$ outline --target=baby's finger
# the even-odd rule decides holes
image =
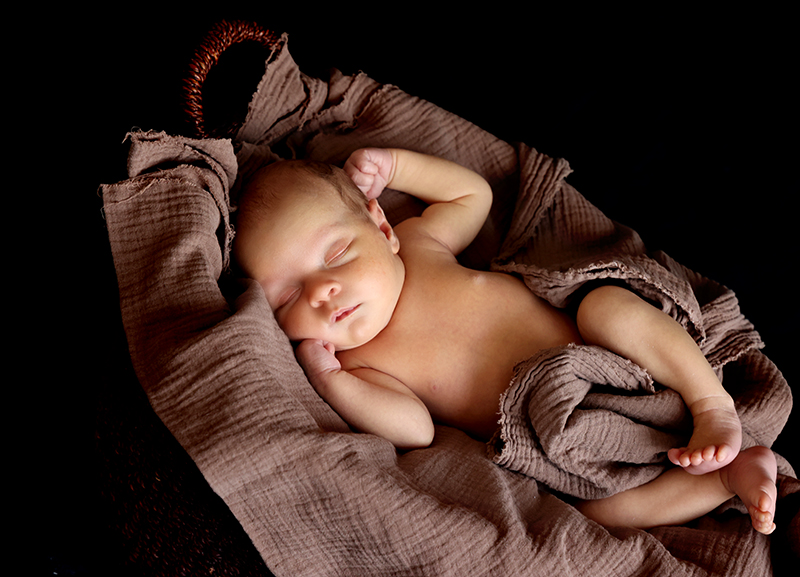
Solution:
[[[345,169],[347,172],[348,169],[373,174],[377,173],[377,169],[368,149],[359,149],[352,153],[348,158],[345,164]]]
[[[356,165],[359,171],[365,174],[374,175],[378,173],[378,166],[373,162],[367,159],[364,159]]]
[[[358,172],[349,175],[351,179],[354,183],[362,192],[366,193],[371,188],[373,184],[375,179],[375,175],[366,174],[362,172]]]

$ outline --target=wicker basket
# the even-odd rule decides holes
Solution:
[[[219,61],[221,55],[232,46],[245,42],[255,42],[270,50],[276,48],[280,41],[280,34],[268,30],[252,21],[221,21],[212,28],[201,42],[190,62],[188,74],[183,85],[183,109],[188,118],[189,127],[196,138],[218,137],[231,137],[238,130],[239,122],[217,127],[208,127],[204,118],[203,95],[203,88],[210,71]]]

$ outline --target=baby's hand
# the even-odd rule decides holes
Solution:
[[[393,156],[388,150],[377,148],[366,148],[354,151],[344,165],[345,172],[368,199],[373,199],[378,197],[391,179],[393,164]]]
[[[305,371],[312,385],[317,389],[321,378],[325,375],[329,373],[341,370],[341,364],[334,354],[335,350],[333,345],[317,339],[306,339],[297,346],[296,353],[298,360]]]

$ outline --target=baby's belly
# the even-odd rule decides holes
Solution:
[[[432,319],[425,332],[396,359],[405,358],[405,362],[396,362],[389,370],[416,393],[426,405],[435,420],[461,429],[479,438],[486,439],[492,435],[497,427],[500,397],[510,384],[516,364],[532,356],[543,349],[580,341],[580,336],[571,318],[530,293],[521,281],[511,276],[471,272],[471,279],[462,295],[450,293],[441,299],[429,298],[428,319]]]
[[[481,355],[470,358],[461,358],[456,361],[458,365],[454,370],[437,372],[433,370],[424,378],[409,385],[427,406],[434,420],[463,430],[478,438],[487,440],[495,431],[499,417],[499,404],[501,396],[511,383],[516,362],[509,359]]]

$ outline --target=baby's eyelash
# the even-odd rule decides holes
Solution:
[[[349,249],[349,244],[339,249],[337,249],[333,255],[327,260],[327,264],[333,263],[339,260],[346,254]]]
[[[280,298],[274,312],[276,312],[280,310],[288,304],[290,303],[294,296],[297,291],[297,288],[288,293],[284,296]]]

